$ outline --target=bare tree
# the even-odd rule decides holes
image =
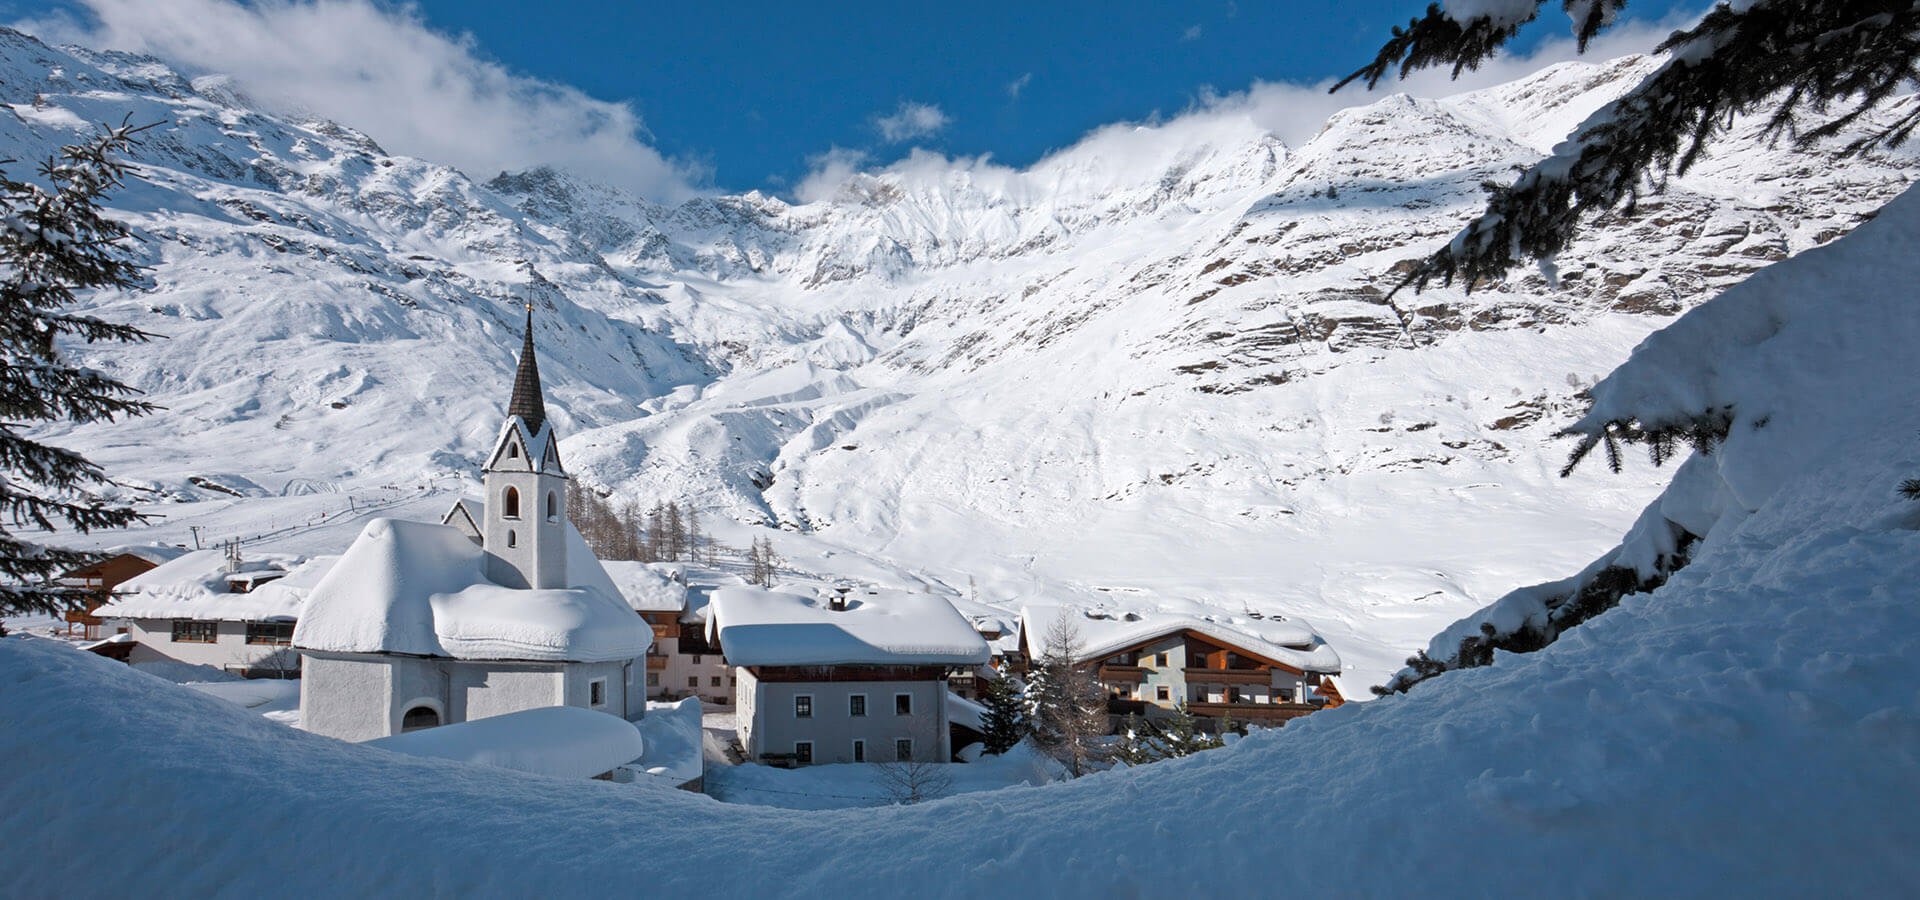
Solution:
[[[906,759],[896,759],[876,765],[881,782],[895,804],[915,804],[947,795],[953,789],[948,761],[918,758],[916,754]],[[939,747],[940,741],[935,728],[923,720],[908,730],[914,748]]]
[[[748,574],[748,582],[762,587],[771,588],[774,583],[774,576],[780,563],[780,559],[769,538],[755,537],[747,554]]]
[[[1029,730],[1036,743],[1066,765],[1073,777],[1080,777],[1111,756],[1105,738],[1109,730],[1104,692],[1090,667],[1077,666],[1083,647],[1073,610],[1065,610],[1049,625],[1043,639],[1043,652],[1030,678],[1026,694],[1029,705]]]

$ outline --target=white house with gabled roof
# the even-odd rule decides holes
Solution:
[[[735,718],[739,740],[749,760],[798,764],[915,761],[946,762],[951,758],[949,674],[988,662],[990,649],[972,623],[940,596],[893,590],[864,590],[841,596],[816,596],[750,587],[724,587],[713,592],[708,622],[711,643],[716,644],[737,675]]]
[[[292,639],[303,659],[302,722],[305,730],[356,741],[542,707],[575,705],[635,720],[645,713],[642,659],[651,642],[650,630],[625,600],[567,516],[564,471],[541,394],[529,310],[525,340],[505,424],[483,468],[483,499],[457,501],[439,523],[372,520],[312,592]]]

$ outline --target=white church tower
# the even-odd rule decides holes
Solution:
[[[528,306],[524,342],[501,435],[483,469],[484,511],[481,524],[488,578],[504,587],[550,589],[567,588],[567,544],[566,475],[559,460],[556,437],[546,417],[534,346],[532,307]]]

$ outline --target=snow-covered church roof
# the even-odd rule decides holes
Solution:
[[[468,659],[596,662],[629,659],[643,655],[651,645],[651,628],[629,607],[578,531],[566,522],[567,587],[558,589],[513,589],[496,584],[485,576],[485,551],[460,530],[451,526],[380,518],[371,521],[312,593],[294,634],[296,648],[322,651],[400,654]]]
[[[681,612],[687,605],[687,586],[673,577],[670,566],[632,561],[605,560],[602,565],[629,606],[637,612]]]
[[[878,665],[977,665],[990,659],[988,645],[966,618],[944,599],[928,594],[894,590],[858,592],[849,596],[846,610],[832,610],[824,599],[750,587],[726,587],[712,594],[709,630],[719,635],[722,653],[729,664],[755,666]]]

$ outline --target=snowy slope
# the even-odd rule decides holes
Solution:
[[[1471,297],[1449,290],[1385,299],[1394,265],[1443,239],[1476,208],[1480,182],[1533,159],[1649,67],[1644,59],[1560,66],[1511,85],[1439,101],[1392,97],[1335,115],[1312,141],[1290,148],[1243,115],[1217,112],[1153,126],[1112,126],[1025,170],[919,155],[803,205],[757,194],[704,197],[666,208],[540,169],[477,182],[448,167],[389,155],[350,128],[262,112],[224,78],[186,78],[151,60],[48,47],[0,32],[0,155],[31,159],[98,120],[166,121],[140,153],[142,180],[114,201],[145,237],[152,290],[97,300],[97,311],[170,336],[155,345],[81,353],[153,393],[170,411],[141,423],[57,431],[127,479],[168,518],[139,536],[171,541],[253,535],[304,502],[277,493],[386,490],[391,498],[461,489],[491,437],[510,377],[519,302],[534,298],[549,398],[574,473],[625,498],[692,501],[730,545],[776,525],[781,553],[802,571],[1015,606],[1026,600],[1277,613],[1313,622],[1352,667],[1346,693],[1360,695],[1445,624],[1515,587],[1572,571],[1617,539],[1661,482],[1657,476],[1554,478],[1560,448],[1548,436],[1581,407],[1575,396],[1667,318],[1768,263],[1845,233],[1909,180],[1912,153],[1846,158],[1766,147],[1749,127],[1630,225],[1597,232],[1558,262],[1559,291],[1537,273]],[[340,552],[353,528],[288,532],[294,552]],[[262,499],[236,504],[208,483]]]
[[[1920,468],[1915,374],[1907,352],[1920,337],[1911,286],[1920,280],[1920,194],[1908,195],[1852,236],[1784,264],[1676,321],[1596,389],[1602,410],[1653,421],[1720,400],[1736,403],[1742,417],[1719,454],[1690,461],[1649,514],[1714,517],[1693,563],[1656,591],[1635,596],[1544,650],[1431,680],[1408,694],[1327,711],[1205,754],[1057,785],[969,794],[912,807],[804,812],[725,804],[675,791],[536,778],[387,754],[283,728],[235,707],[53,643],[24,637],[0,641],[0,752],[14,776],[0,782],[0,839],[22,859],[60,859],[81,848],[117,862],[78,882],[57,866],[19,867],[8,887],[24,895],[119,894],[132,890],[501,893],[643,890],[659,894],[897,896],[903,883],[932,896],[968,896],[1009,883],[1049,896],[1151,895],[1190,889],[1266,893],[1277,879],[1306,894],[1488,896],[1521,891],[1583,896],[1904,896],[1920,889],[1920,820],[1910,809],[1920,783],[1920,700],[1909,675],[1920,662],[1920,508],[1893,489]],[[323,863],[260,854],[260,829],[291,847],[325,848]],[[686,865],[721,853],[727,865]]]

